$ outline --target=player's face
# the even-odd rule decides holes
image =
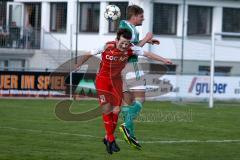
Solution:
[[[117,49],[119,49],[121,51],[125,51],[129,48],[130,44],[130,40],[126,39],[121,36],[119,40],[115,40],[117,41],[117,47],[116,45]]]
[[[135,25],[137,26],[141,26],[143,21],[144,21],[144,17],[143,13],[138,15],[137,15],[133,18],[135,18]]]

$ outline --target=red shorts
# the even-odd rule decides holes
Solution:
[[[121,78],[117,79],[112,79],[104,77],[98,76],[96,78],[96,88],[99,100],[100,106],[101,106],[105,104],[110,103],[112,107],[113,106],[121,106],[123,96],[122,89],[122,80]]]

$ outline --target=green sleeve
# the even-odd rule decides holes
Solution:
[[[132,32],[131,28],[128,26],[124,20],[121,20],[119,24],[119,28],[124,29],[128,29]],[[133,54],[130,58],[129,56],[128,62],[138,62],[138,56],[134,55]],[[132,42],[135,44],[139,43],[138,42],[136,39],[136,42]]]
[[[126,23],[125,24],[124,20],[121,20],[119,24],[119,28],[123,29],[127,28],[128,30],[128,27]]]

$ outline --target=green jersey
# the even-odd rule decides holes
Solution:
[[[119,28],[123,29],[127,29],[131,31],[132,35],[131,43],[134,43],[132,44],[136,45],[138,44],[140,40],[139,39],[139,33],[136,28],[137,27],[131,24],[127,21],[125,20],[121,20],[119,26]],[[130,62],[137,62],[138,60],[137,56],[135,55],[131,56],[128,60]]]
[[[127,21],[125,20],[121,20],[119,26],[119,28],[126,29],[130,30],[132,34],[132,37],[131,42],[135,45],[139,43],[139,33],[136,28],[137,27],[131,24]]]

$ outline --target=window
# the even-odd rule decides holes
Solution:
[[[174,65],[166,65],[167,69],[167,74],[176,74],[176,67],[178,66]]]
[[[3,32],[3,28],[6,24],[6,2],[2,1],[0,3],[0,33]]]
[[[8,60],[0,60],[0,70],[7,70],[8,64]]]
[[[116,32],[118,28],[120,20],[125,19],[126,19],[126,9],[128,6],[128,2],[110,2],[109,4],[118,6],[119,7],[121,11],[121,15],[120,19],[117,20],[112,22],[110,20],[109,27],[109,32]]]
[[[199,75],[210,75],[210,67],[208,66],[199,66],[199,70],[198,68]]]
[[[25,60],[15,59],[17,60],[9,60],[8,62],[8,66],[9,70],[16,71],[20,71],[24,70],[25,66]]]
[[[53,32],[66,32],[67,15],[67,3],[51,3],[51,9],[50,26],[50,31]]]
[[[223,8],[223,29],[222,27],[223,32],[240,32],[240,10],[239,8],[235,9],[237,8]]]
[[[155,73],[166,74],[164,73],[171,74],[175,74],[176,72],[176,65],[169,65],[155,64],[150,64],[150,73],[153,73],[157,74]]]
[[[100,7],[100,3],[91,3],[83,2],[81,3],[80,4],[80,26],[79,28],[80,32],[98,32],[99,30],[99,23]]]
[[[42,32],[41,25],[41,3],[37,3],[33,2],[35,3],[28,3],[24,4],[25,11],[24,12],[24,16],[25,20],[24,24],[24,31],[23,35],[24,40],[23,42],[24,47],[34,49],[40,49],[41,43],[41,30]]]
[[[0,70],[4,70],[5,66],[5,61],[1,60],[0,63]]]
[[[6,29],[6,20],[7,6],[7,2],[11,2],[14,0],[9,0],[5,1],[7,0],[4,0],[0,1],[0,33],[4,31],[5,33]]]
[[[168,4],[154,3],[153,22],[153,33],[156,34],[164,34],[175,35],[177,31],[177,7],[179,6],[172,4]]]
[[[218,76],[229,76],[232,67],[226,66],[216,66],[215,69],[215,74],[213,75]],[[202,75],[210,75],[210,67],[208,66],[199,66],[199,74]]]
[[[212,7],[193,6],[192,6],[189,6],[188,11],[188,25],[187,34],[190,35],[211,35],[212,17]]]

